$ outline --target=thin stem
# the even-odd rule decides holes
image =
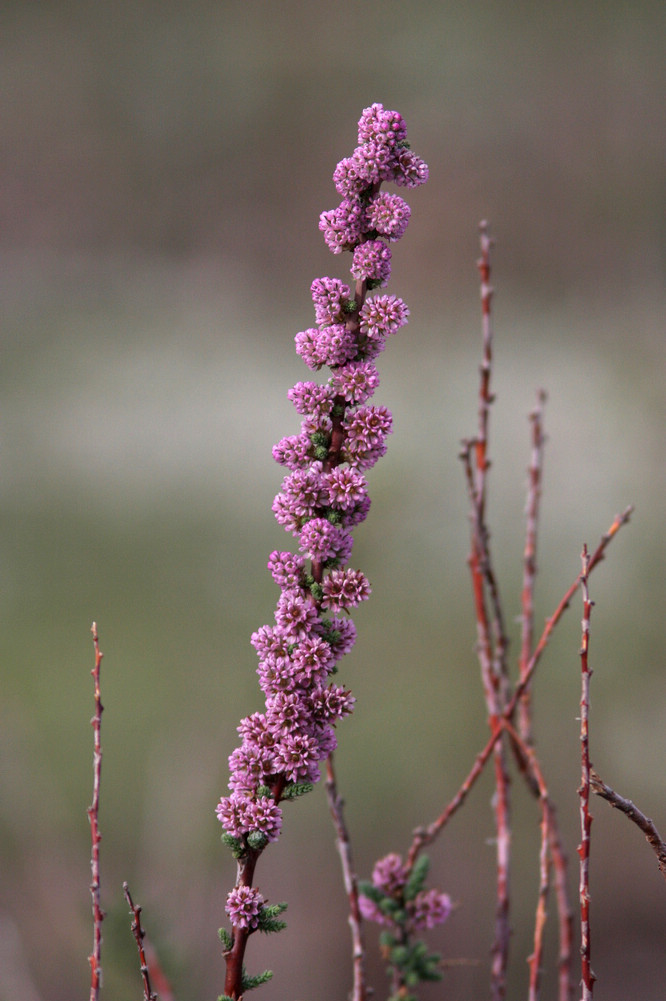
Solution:
[[[503,721],[511,722],[521,697],[530,682],[554,629],[569,606],[573,596],[580,585],[579,574],[563,596],[552,615],[547,619],[545,628],[520,680],[500,718],[495,721],[495,728],[482,751],[477,755],[472,767],[453,797],[445,806],[437,818],[429,824],[415,829],[406,861],[409,872],[424,848],[433,843],[449,821],[462,805],[485,767],[503,733]],[[573,950],[573,916],[569,902],[566,880],[566,858],[557,827],[552,827],[550,841],[550,847],[554,868],[553,882],[557,903],[559,935],[559,980],[558,995],[559,1001],[566,1001],[572,996],[571,969]],[[622,526],[629,522],[634,506],[628,506],[622,514],[616,516],[608,531],[603,535],[588,564],[588,575],[604,558],[606,549]]]
[[[574,988],[572,976],[574,953],[574,916],[567,883],[567,857],[563,847],[559,827],[553,822],[550,833],[550,850],[553,863],[553,884],[557,904],[559,945],[558,966],[558,1001],[572,1001]]]
[[[526,508],[526,527],[523,560],[523,583],[521,595],[522,612],[521,617],[521,645],[519,661],[519,675],[521,679],[526,672],[532,652],[534,627],[534,592],[537,569],[536,561],[539,508],[541,494],[544,440],[543,427],[543,410],[546,399],[546,391],[540,390],[537,395],[537,404],[529,416],[531,427],[531,457],[528,472],[528,490]],[[525,741],[530,742],[532,729],[530,691],[529,684],[521,695],[519,713],[519,730]]]
[[[476,480],[475,485],[478,510],[481,522],[485,519],[486,475],[490,465],[488,457],[488,432],[490,408],[494,398],[490,391],[490,386],[492,367],[492,353],[493,331],[491,316],[491,304],[494,291],[490,283],[491,268],[490,259],[490,251],[494,243],[489,236],[487,223],[484,219],[479,225],[481,256],[477,262],[481,283],[483,355],[480,371],[480,381],[477,436],[474,441],[475,449]]]
[[[618,809],[637,825],[644,834],[648,842],[657,856],[659,869],[666,880],[666,843],[662,838],[652,820],[640,811],[631,800],[624,798],[602,780],[592,767],[590,774],[590,782],[592,791],[607,801],[614,807]]]
[[[587,547],[584,545],[582,555],[582,571],[580,577],[583,601],[582,637],[580,653],[581,663],[581,703],[580,730],[581,752],[581,784],[579,789],[581,826],[581,842],[578,849],[580,860],[580,870],[579,889],[581,924],[581,949],[582,992],[581,1001],[591,1001],[595,976],[591,968],[589,859],[590,855],[592,817],[589,811],[590,783],[589,729],[590,670],[588,659],[590,628],[590,620],[592,604],[589,598],[588,584],[589,562]]]
[[[559,1001],[567,1001],[572,995],[571,971],[573,932],[573,914],[568,898],[566,857],[562,847],[555,807],[550,796],[544,776],[534,748],[516,730],[510,720],[506,719],[503,724],[509,735],[519,768],[525,779],[528,787],[539,800],[541,809],[540,885],[535,922],[534,947],[533,954],[528,959],[530,970],[530,1001],[535,1001],[539,996],[547,897],[550,886],[552,865],[552,879],[557,900],[560,932]]]
[[[541,657],[557,624],[568,607],[580,584],[581,579],[579,574],[567,590],[550,618],[546,619],[546,624],[539,640],[516,689],[509,703],[505,714],[507,718],[512,718],[516,705],[532,678]],[[597,548],[589,560],[588,575],[605,557],[605,551],[610,543],[622,526],[628,523],[635,507],[631,504],[620,514],[616,516],[608,531],[602,536]]]
[[[145,932],[141,925],[141,914],[142,908],[134,904],[131,895],[127,882],[123,882],[123,889],[124,895],[130,908],[130,912],[133,918],[131,927],[137,946],[144,989],[144,1001],[157,1001],[158,996],[157,993],[152,991],[148,966],[143,943]]]
[[[365,967],[365,949],[363,931],[363,921],[359,906],[359,898],[356,873],[353,864],[351,844],[344,817],[344,802],[339,794],[333,761],[332,753],[328,758],[326,764],[327,777],[326,782],[326,790],[330,809],[337,837],[336,842],[341,862],[345,889],[347,893],[349,905],[349,923],[352,937],[353,985],[351,1001],[365,1001],[371,993],[367,987]]]
[[[490,252],[492,245],[486,221],[479,225],[481,256],[477,264],[481,282],[482,324],[483,349],[479,383],[477,436],[472,440],[463,443],[463,458],[470,502],[471,544],[469,560],[477,623],[477,646],[490,729],[494,733],[509,696],[509,686],[506,656],[508,644],[499,593],[491,558],[486,517],[487,475],[490,465],[488,446],[490,409],[494,399],[491,391],[493,330],[491,316],[492,297]],[[510,876],[511,844],[509,778],[504,743],[498,739],[492,747],[495,775],[495,794],[493,800],[495,816],[497,869],[496,890],[495,933],[491,953],[491,993],[494,1001],[502,1001],[506,994],[506,981],[510,936]]]
[[[225,986],[225,995],[239,1000],[242,996],[243,962],[248,939],[251,933],[250,929],[232,925],[233,944],[231,949],[224,953],[226,965]],[[248,848],[247,852],[238,863],[238,871],[236,886],[252,886],[255,868],[260,852]]]
[[[414,830],[412,843],[407,854],[406,863],[407,870],[411,872],[416,860],[424,848],[433,842],[452,817],[463,805],[476,781],[482,773],[493,751],[496,744],[502,736],[502,728],[499,724],[483,749],[476,757],[472,767],[453,798],[448,802],[439,816],[427,827],[419,827]]]
[[[101,780],[102,752],[101,745],[101,723],[103,707],[101,700],[100,677],[101,662],[103,657],[99,647],[97,626],[94,621],[91,628],[95,657],[94,666],[91,672],[94,683],[94,694],[95,712],[91,720],[94,736],[93,781],[93,800],[87,811],[91,829],[92,852],[91,859],[91,882],[90,887],[92,899],[93,929],[93,950],[89,958],[91,973],[90,1001],[98,1001],[102,978],[101,955],[102,933],[102,923],[105,915],[101,908],[100,895],[100,850],[101,834],[99,828],[99,811]]]
[[[555,627],[570,604],[571,598],[580,585],[580,574],[561,599],[552,616],[548,619],[543,633],[531,658],[524,677],[517,686],[512,697],[494,731],[481,752],[476,756],[474,764],[453,798],[449,801],[435,821],[426,827],[415,828],[412,842],[407,857],[407,865],[410,871],[424,847],[433,842],[451,818],[463,804],[476,781],[480,776],[494,748],[502,733],[502,720],[511,721],[522,693],[533,676],[540,658]],[[622,525],[628,523],[633,507],[628,507],[623,514],[617,516],[608,532],[602,538],[596,551],[589,561],[588,575],[601,560],[607,546]]]

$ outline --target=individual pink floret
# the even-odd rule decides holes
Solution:
[[[258,926],[260,911],[265,902],[262,894],[255,888],[247,886],[237,886],[232,889],[228,895],[225,910],[234,926],[239,928],[254,929]]]

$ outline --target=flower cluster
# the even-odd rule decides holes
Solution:
[[[407,142],[405,123],[397,112],[387,111],[378,103],[364,110],[359,122],[358,145],[351,156],[340,161],[333,175],[335,186],[342,199],[337,208],[321,213],[319,226],[329,249],[336,254],[346,250],[353,251],[352,276],[358,280],[367,281],[369,289],[385,285],[390,275],[391,251],[387,243],[398,240],[405,232],[410,216],[410,208],[401,196],[378,191],[382,182],[391,181],[400,186],[416,187],[428,179],[428,166],[411,151]]]
[[[433,928],[446,921],[451,912],[452,906],[449,896],[435,889],[425,890],[418,886],[398,854],[392,853],[376,862],[372,875],[372,885],[364,884],[359,901],[359,906],[364,917],[392,930],[403,929],[409,934]],[[423,874],[417,872],[417,879],[422,885],[427,871],[427,861],[423,866]]]
[[[320,763],[336,748],[335,724],[352,711],[354,699],[347,689],[330,681],[339,659],[353,647],[356,631],[348,613],[371,594],[365,574],[347,566],[352,550],[352,529],[366,518],[370,506],[365,473],[385,452],[392,421],[389,409],[367,403],[380,383],[375,361],[390,337],[407,322],[408,309],[402,300],[389,294],[366,299],[368,290],[387,284],[391,255],[388,244],[404,235],[411,210],[400,196],[379,191],[385,180],[410,188],[426,181],[428,168],[408,147],[402,116],[377,104],[365,110],[359,123],[359,147],[335,169],[334,181],[342,200],[337,209],[322,214],[319,226],[332,252],[351,251],[354,288],[335,278],[325,277],[314,280],[311,287],[316,326],[296,334],[296,351],[313,372],[325,366],[332,370],[327,382],[299,381],[287,394],[302,419],[299,433],[282,438],[273,448],[274,459],[288,471],[272,506],[277,521],[298,540],[298,552],[274,551],[267,565],[280,591],[273,624],[261,626],[250,638],[259,658],[258,674],[266,708],[243,719],[238,728],[242,743],[230,754],[230,795],[223,797],[215,809],[225,832],[223,838],[239,860],[254,855],[279,837],[282,821],[281,801],[302,793],[318,780]],[[249,884],[251,877],[241,880],[228,897],[227,911],[235,928],[253,931],[262,922],[262,898]]]

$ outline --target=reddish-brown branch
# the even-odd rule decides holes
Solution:
[[[134,904],[131,895],[127,882],[123,882],[123,889],[124,895],[130,908],[130,912],[133,918],[131,928],[133,934],[137,945],[144,990],[144,1001],[157,1001],[158,995],[152,991],[149,970],[146,958],[143,941],[145,936],[145,932],[141,925],[141,907]]]
[[[482,327],[483,344],[478,396],[478,421],[476,438],[463,443],[463,458],[470,502],[471,544],[469,560],[477,624],[477,646],[491,732],[495,733],[497,720],[503,712],[509,695],[509,684],[506,658],[507,640],[500,598],[490,552],[486,513],[487,472],[489,468],[488,443],[490,410],[493,400],[491,389],[493,332],[491,318],[492,289],[490,283],[491,266],[490,259],[491,242],[486,221],[479,226],[481,255],[477,264],[481,281]],[[504,744],[499,739],[492,747],[495,775],[495,793],[493,800],[495,816],[497,869],[496,886],[495,932],[491,953],[491,991],[494,1001],[501,1001],[505,997],[510,935],[509,913],[510,907],[509,883],[511,852],[510,802],[510,781]]]
[[[479,225],[481,256],[477,263],[481,285],[483,352],[482,362],[480,368],[480,381],[477,436],[474,441],[476,476],[476,495],[480,522],[485,519],[486,475],[490,465],[488,457],[488,430],[490,407],[493,401],[493,397],[490,391],[490,384],[492,368],[492,353],[493,331],[491,319],[491,303],[494,290],[490,284],[491,267],[489,254],[494,243],[489,236],[487,223],[484,219]]]
[[[516,705],[532,678],[541,657],[549,641],[554,629],[567,609],[580,584],[580,575],[578,575],[564,594],[553,614],[547,619],[544,629],[522,677],[507,707],[506,718],[512,718]],[[629,521],[634,508],[630,505],[620,514],[616,516],[608,531],[602,536],[597,548],[589,560],[588,575],[604,559],[606,549],[621,527]]]
[[[496,850],[497,866],[496,889],[495,926],[494,940],[491,949],[491,995],[494,1001],[502,1001],[506,996],[506,986],[511,931],[510,922],[510,878],[511,844],[510,809],[509,787],[510,779],[506,759],[505,747],[502,741],[498,741],[493,750],[495,770],[495,794],[493,799],[496,823]]]
[[[533,647],[534,617],[534,592],[537,569],[536,561],[539,506],[541,494],[544,440],[543,427],[543,410],[547,394],[541,389],[537,395],[537,404],[529,417],[531,425],[531,457],[528,469],[528,490],[526,508],[526,528],[523,558],[523,583],[521,595],[521,646],[519,660],[519,677],[522,679],[527,670]],[[530,688],[528,684],[521,697],[519,708],[519,731],[527,742],[531,742],[531,719]]]
[[[578,849],[580,861],[579,897],[580,901],[581,938],[581,955],[582,1001],[591,1001],[595,976],[591,967],[589,863],[590,855],[592,817],[589,811],[590,783],[589,724],[590,669],[588,660],[591,610],[593,605],[589,598],[588,584],[589,558],[586,545],[582,553],[582,571],[580,577],[583,600],[582,637],[580,652],[581,664],[581,703],[580,730],[581,752],[581,784],[579,789],[581,826],[581,842]]]
[[[101,908],[100,895],[100,851],[101,835],[99,827],[99,811],[101,780],[102,752],[101,745],[101,723],[103,708],[101,701],[100,676],[101,663],[103,656],[99,647],[97,625],[93,621],[91,629],[93,639],[95,659],[91,673],[94,681],[94,693],[95,713],[91,720],[94,734],[93,785],[93,800],[87,811],[91,829],[92,852],[91,859],[91,882],[90,887],[92,899],[93,929],[93,950],[89,958],[91,973],[90,1001],[98,1001],[102,977],[101,959],[102,923],[105,915]]]
[[[590,771],[590,782],[592,791],[604,799],[627,816],[642,831],[657,857],[660,871],[666,880],[666,843],[662,838],[652,820],[640,811],[631,800],[624,798],[602,780],[593,768]]]
[[[454,796],[445,807],[440,815],[429,826],[416,828],[413,833],[413,839],[407,855],[406,866],[410,872],[421,851],[428,845],[433,842],[452,817],[464,803],[476,781],[482,773],[485,766],[502,734],[502,727],[499,725],[487,742],[482,751],[478,754],[470,771]]]
[[[573,934],[573,913],[568,898],[566,857],[562,847],[555,807],[551,799],[543,773],[534,748],[516,730],[509,719],[504,719],[503,724],[511,740],[519,768],[532,792],[539,800],[541,811],[540,884],[535,923],[534,950],[528,961],[530,968],[530,1001],[536,1001],[539,995],[547,896],[550,883],[550,861],[552,865],[553,880],[558,908],[560,943],[560,954],[559,1001],[567,1001],[572,995],[571,969]]]
[[[357,878],[353,864],[351,844],[344,817],[344,802],[338,792],[332,754],[326,761],[327,778],[326,788],[329,805],[336,833],[336,842],[341,861],[345,889],[347,893],[349,905],[349,922],[352,938],[353,978],[352,1001],[366,1001],[370,993],[367,986],[365,968],[365,949],[357,883]]]
[[[231,949],[224,953],[226,966],[225,985],[225,995],[239,1001],[242,996],[243,965],[246,946],[251,930],[249,929],[232,925],[232,934],[233,940]],[[255,868],[260,852],[248,848],[246,855],[238,862],[238,872],[236,886],[252,886]]]
[[[471,769],[453,797],[446,805],[438,817],[427,826],[415,828],[406,863],[410,871],[423,849],[433,842],[462,805],[485,767],[503,733],[503,721],[512,721],[521,696],[530,682],[554,629],[569,606],[571,599],[580,585],[579,574],[563,596],[555,610],[547,621],[543,633],[509,702],[499,719],[495,721],[495,728],[482,751],[478,754]],[[550,848],[554,866],[553,881],[557,903],[559,934],[559,1001],[566,1001],[572,995],[571,968],[573,949],[573,915],[570,907],[566,883],[566,858],[557,829],[551,831]],[[617,515],[609,529],[602,537],[588,564],[588,576],[603,559],[608,546],[621,527],[629,522],[634,506],[628,506],[622,514]]]
[[[552,823],[550,835],[550,850],[553,863],[553,883],[557,906],[559,947],[558,964],[558,1001],[570,1001],[573,997],[574,985],[572,979],[574,952],[574,915],[570,900],[567,882],[567,857],[563,847],[558,825]]]

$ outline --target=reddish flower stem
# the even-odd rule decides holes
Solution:
[[[97,625],[93,621],[91,629],[93,639],[95,659],[91,673],[94,681],[94,694],[95,712],[91,720],[94,736],[93,781],[93,798],[87,813],[91,829],[92,852],[91,859],[91,882],[90,887],[92,899],[93,931],[93,950],[89,957],[91,976],[90,1001],[98,1001],[102,978],[101,955],[102,933],[102,923],[105,916],[101,908],[100,895],[100,852],[101,834],[99,828],[99,811],[101,780],[102,752],[101,745],[101,723],[103,707],[101,700],[100,671],[103,655],[99,647]]]
[[[243,962],[248,939],[251,933],[250,929],[232,925],[233,944],[231,949],[224,953],[226,968],[224,994],[239,1001],[243,992],[242,988]],[[246,853],[238,864],[238,871],[236,886],[252,886],[255,868],[260,852],[248,848]]]

